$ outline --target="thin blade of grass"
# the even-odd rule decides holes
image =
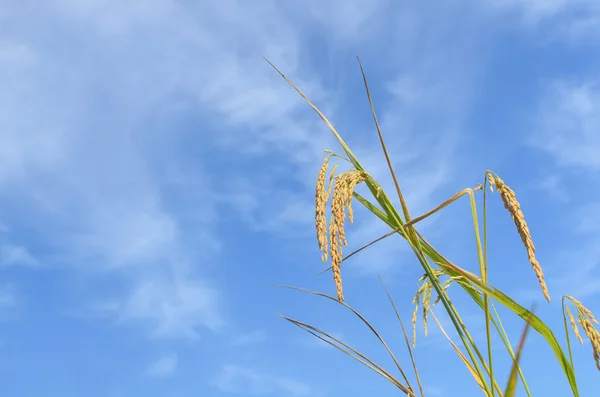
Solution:
[[[487,249],[487,221],[486,192],[485,188],[488,180],[487,175],[484,179],[484,182],[482,187],[483,191],[483,247],[481,255],[482,267],[485,271],[485,277],[483,271],[482,274],[483,281],[487,283],[489,281],[487,275],[488,264]],[[486,333],[488,344],[488,357],[490,368],[490,378],[494,378],[493,372],[492,353],[491,340],[490,321],[492,318],[489,310],[490,302],[487,293],[484,297],[484,304],[483,308],[486,318]],[[522,378],[522,373],[519,368],[519,373]],[[496,328],[498,330],[497,325]]]
[[[513,350],[509,339],[504,328],[498,313],[496,310],[494,304],[490,303],[491,306],[497,319],[497,323],[492,317],[492,322],[501,338],[512,360],[515,360],[515,354]],[[531,393],[521,368],[519,366],[518,370],[519,376],[523,385],[528,396],[531,397]]]
[[[404,385],[397,379],[382,367],[374,362],[363,354],[358,351],[347,344],[325,332],[317,328],[282,315],[280,315],[281,317],[330,345],[341,351],[380,375],[393,384],[409,396],[416,397],[414,390]]]
[[[561,301],[562,303],[562,308],[563,320],[566,336],[569,358],[570,361],[572,366],[574,366],[574,363],[572,355],[572,349],[570,339],[569,331],[569,327],[567,323],[567,315],[565,311],[566,307],[565,297],[564,295]]]
[[[515,359],[513,360],[513,364],[510,373],[508,382],[505,390],[504,397],[514,397],[516,392],[517,382],[517,374],[520,367],[519,363],[522,352],[524,348],[525,341],[527,337],[528,332],[531,326],[531,322],[527,321],[518,346]],[[533,307],[530,311],[531,315],[529,316],[529,320],[530,319],[534,309]]]
[[[397,318],[401,326],[407,347],[411,360],[416,379],[419,387],[420,392],[422,397],[424,397],[424,394],[420,378],[417,367],[415,361],[413,353],[403,322],[400,316],[394,301],[380,275],[378,274],[380,281],[393,308]]]
[[[475,356],[479,359],[488,374],[491,373],[484,360],[481,354],[456,311],[446,295],[439,285],[439,283],[433,282],[434,286],[460,337],[471,359],[478,374],[482,374],[481,370],[478,365]],[[415,245],[414,239],[410,238],[403,234],[402,236],[408,241],[427,274],[431,280],[431,268],[427,261],[426,256],[433,259],[436,263],[449,261],[436,251],[431,246],[423,236],[412,228],[413,234],[418,240]],[[367,208],[394,230],[394,225],[384,213],[380,211],[366,200],[359,195],[355,193],[355,197]],[[482,251],[480,243],[478,239],[478,250],[481,258]],[[476,226],[476,233],[478,237],[478,230]],[[471,199],[473,199],[473,195],[471,191]],[[487,389],[487,383],[484,387]]]
[[[536,316],[532,314],[529,320],[532,326],[538,333],[544,337],[555,355],[568,380],[575,397],[579,396],[577,385],[573,368],[553,333],[549,327],[541,320]],[[485,292],[523,319],[527,321],[530,314],[529,311],[517,303],[508,296],[496,288],[488,284],[482,283],[479,278],[449,262],[441,265],[448,267],[448,271],[453,272],[466,278],[477,287]]]
[[[267,59],[263,57],[268,64],[292,87],[293,87],[297,92],[309,105],[320,117],[334,135],[346,153],[349,159],[354,166],[359,170],[364,171],[362,167],[353,153],[332,124],[327,118],[313,103],[294,83],[290,80],[272,63]]]
[[[435,208],[428,212],[420,216],[413,219],[405,224],[405,227],[411,226],[423,220],[441,210],[457,200],[466,194],[475,190],[480,190],[477,188],[473,189],[469,188],[465,188]]]
[[[378,217],[388,225],[394,229],[398,229],[401,227],[395,227],[395,222],[393,221],[397,218],[390,216],[384,212],[366,199],[356,192],[354,191],[353,196],[370,211]]]
[[[444,328],[439,321],[432,309],[431,314],[436,322],[439,328],[443,334],[447,339],[454,349],[457,354],[463,362],[477,383],[483,391],[487,394],[484,384],[483,380],[475,370],[471,364],[457,346],[452,340],[447,333]]]
[[[274,65],[268,59],[264,58],[267,63],[295,90],[320,117],[334,135],[344,150],[349,160],[358,171],[364,171],[364,169],[349,147],[332,124],[327,118],[302,91],[290,80]],[[367,179],[366,184],[373,195],[389,217],[393,220],[394,229],[400,227],[404,222],[384,192],[380,193],[378,188],[371,179]]]
[[[383,136],[376,114],[366,76],[365,72],[359,58],[357,57],[368,99],[371,111],[377,131],[380,141],[392,178],[394,182],[401,205],[403,210],[405,222],[411,221],[409,210],[401,190],[387,150],[387,147],[384,141]]]
[[[322,297],[337,303],[343,306],[348,309],[364,323],[376,337],[379,341],[384,347],[396,366],[399,371],[404,378],[408,379],[405,373],[396,357],[383,338],[379,333],[373,326],[365,317],[352,307],[343,301],[339,301],[338,299],[326,294],[319,292],[297,287],[281,285],[274,285],[274,286],[298,291],[308,293],[317,296]]]
[[[398,228],[382,236],[354,251],[346,256],[342,259],[342,263],[346,260],[365,249],[382,240],[396,233],[402,232],[404,228]],[[324,270],[317,274],[318,275],[322,274],[328,271],[333,268],[330,265],[328,268]]]

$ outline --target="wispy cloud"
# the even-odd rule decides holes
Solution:
[[[584,18],[588,15],[600,12],[600,8],[594,0],[578,0],[574,1],[566,0],[550,0],[546,1],[542,0],[488,0],[485,2],[498,9],[516,10],[522,12],[526,22],[533,24],[548,18],[557,17],[568,18],[576,21]]]
[[[106,303],[96,307],[98,313],[116,317],[117,323],[135,325],[139,323],[148,327],[153,336],[160,337],[176,338],[180,337],[191,338],[198,337],[200,329],[206,328],[217,332],[224,324],[224,320],[218,308],[218,294],[216,290],[204,282],[187,278],[163,279],[154,279],[140,281],[125,299]]]
[[[588,167],[595,170],[600,170],[600,159],[597,154],[600,150],[600,136],[598,132],[600,125],[600,89],[595,81],[575,82],[558,81],[550,85],[541,105],[538,121],[538,133],[534,135],[531,143],[552,155],[562,165]]]
[[[201,357],[208,373],[224,349],[243,351],[249,360],[266,353],[268,363],[298,346],[259,352],[271,322],[272,304],[296,304],[294,300],[275,302],[253,288],[266,280],[321,271],[316,251],[309,269],[297,267],[296,262],[311,262],[306,251],[314,248],[313,199],[315,178],[325,149],[340,149],[318,117],[261,58],[263,54],[297,84],[335,124],[367,168],[397,202],[371,118],[355,56],[359,55],[366,69],[385,138],[413,216],[425,212],[454,194],[473,153],[506,163],[476,134],[499,121],[495,91],[486,91],[499,69],[489,59],[508,61],[517,54],[524,69],[533,70],[540,65],[529,33],[562,26],[581,36],[593,29],[598,7],[591,1],[522,1],[454,2],[435,5],[387,0],[350,0],[289,2],[224,0],[217,2],[171,1],[53,0],[32,8],[25,2],[7,2],[0,13],[3,36],[0,49],[0,226],[0,272],[19,288],[0,296],[6,308],[20,308],[21,298],[31,301],[32,313],[43,307],[43,316],[28,316],[27,321],[47,321],[58,329],[78,329],[53,311],[76,312],[81,323],[95,318],[156,339],[133,338],[178,351],[181,342]],[[569,194],[571,174],[599,168],[593,155],[598,95],[593,79],[553,84],[540,110],[538,148],[558,163],[556,177],[539,182],[542,189],[564,189],[569,205],[582,200]],[[292,377],[260,369],[254,359],[252,368],[236,365],[215,368],[214,387],[199,394],[282,395],[315,395],[320,391]],[[347,274],[359,277],[402,267],[406,245],[396,235],[348,262]],[[591,218],[572,234],[591,241],[579,260],[588,263],[571,282],[588,281],[582,292],[593,293],[595,223]],[[350,250],[385,234],[389,230],[364,212],[348,230]],[[166,376],[185,365],[174,353],[149,364],[145,375]],[[418,227],[433,233],[457,228],[431,218]],[[102,349],[113,329],[100,328],[89,346]],[[118,384],[127,384],[125,358],[113,375]],[[518,38],[509,48],[500,42],[508,30]],[[39,271],[25,271],[18,265],[40,263]],[[69,334],[49,333],[43,337],[68,338]],[[522,85],[511,76],[505,87]],[[592,199],[581,206],[596,211]],[[526,86],[515,94],[530,95]],[[519,105],[507,104],[509,114]],[[130,335],[117,340],[125,345]]]
[[[16,265],[25,266],[35,266],[40,265],[38,261],[32,254],[29,249],[22,245],[15,243],[11,238],[11,231],[9,227],[0,222],[0,267]]]
[[[0,290],[0,306],[3,307],[11,307],[15,306],[17,301],[15,296],[11,288],[7,286],[3,286]]]
[[[254,345],[262,343],[266,341],[267,337],[264,331],[260,330],[250,332],[239,335],[232,340],[231,344],[235,346],[243,346]]]
[[[17,245],[7,242],[5,243],[0,243],[0,267],[5,266],[17,265],[28,266],[35,266],[39,264],[39,263],[33,256],[26,247]]]
[[[14,312],[18,305],[18,298],[14,286],[10,284],[4,284],[0,286],[0,322],[11,318]]]
[[[484,2],[491,12],[494,19],[499,16],[503,16],[513,24],[517,20],[519,26],[524,29],[542,43],[546,44],[555,43],[565,44],[573,48],[592,45],[600,40],[600,7],[596,1],[592,0],[490,0]]]
[[[554,277],[549,280],[550,287],[561,293],[573,294],[575,290],[581,299],[600,293],[600,277],[597,245],[600,240],[600,230],[597,226],[599,221],[598,212],[599,204],[593,197],[598,190],[595,185],[590,183],[590,178],[597,178],[600,171],[600,161],[597,154],[600,150],[600,100],[600,90],[597,81],[593,78],[575,80],[559,80],[549,83],[545,88],[537,111],[534,115],[535,132],[528,140],[529,144],[544,152],[551,159],[549,171],[540,185],[562,202],[566,203],[556,221],[562,225],[562,243],[547,261],[553,268]],[[593,195],[586,194],[582,195],[579,186],[586,186],[585,191]],[[523,296],[530,296],[534,291],[526,291]],[[567,264],[577,263],[579,265],[564,267]]]
[[[440,388],[434,386],[430,386],[428,385],[424,387],[424,390],[429,394],[436,397],[443,396],[444,394]]]
[[[177,366],[178,358],[176,354],[172,353],[162,357],[158,359],[149,366],[145,371],[145,375],[149,377],[158,378],[163,378],[171,376],[176,370]]]
[[[312,394],[311,388],[307,385],[291,378],[283,377],[262,373],[250,368],[232,365],[228,365],[223,367],[212,383],[216,387],[223,392],[250,395],[268,395],[291,396],[303,396]]]
[[[221,323],[216,288],[202,274],[206,266],[190,266],[215,259],[211,255],[221,247],[213,227],[218,218],[217,202],[245,210],[243,202],[226,202],[218,192],[227,186],[208,176],[211,161],[188,163],[198,153],[187,153],[171,141],[172,128],[153,128],[147,120],[165,124],[177,110],[177,101],[185,109],[201,107],[229,129],[229,133],[214,135],[210,145],[252,153],[284,149],[301,144],[312,150],[314,144],[298,126],[295,133],[269,137],[269,129],[295,125],[290,115],[301,101],[281,82],[260,58],[246,56],[248,50],[266,55],[291,74],[298,67],[296,33],[276,15],[282,12],[275,4],[253,7],[230,2],[219,5],[186,6],[172,2],[134,3],[125,8],[114,2],[97,1],[84,4],[63,0],[47,6],[36,23],[56,33],[48,38],[53,45],[51,50],[23,28],[15,28],[14,35],[2,44],[4,58],[0,118],[2,144],[0,159],[0,186],[4,204],[12,205],[15,211],[0,213],[3,221],[10,225],[36,225],[36,238],[44,239],[52,250],[38,253],[48,262],[109,273],[129,286],[118,299],[107,304],[119,320],[150,322],[158,335],[192,335],[199,324],[214,328]],[[31,261],[29,247],[4,246],[1,261]],[[260,23],[247,15],[271,15]],[[112,64],[117,58],[119,67],[97,67],[101,63]],[[249,127],[250,134],[237,133],[240,126]],[[236,26],[235,35],[230,35],[224,26]],[[180,139],[191,139],[191,134],[182,130]],[[85,46],[73,37],[87,37]],[[62,20],[59,30],[52,29],[57,20]],[[254,191],[248,191],[248,200],[255,200]],[[308,92],[319,92],[319,87],[307,87]],[[68,69],[74,72],[66,74],[59,71]],[[206,141],[208,134],[196,138]],[[154,42],[151,47],[140,44]]]

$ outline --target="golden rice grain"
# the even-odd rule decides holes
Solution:
[[[414,349],[416,346],[416,328],[418,308],[419,308],[418,299],[414,299],[412,303],[415,303],[415,308],[412,315],[413,336],[412,341],[412,345]]]
[[[338,298],[341,302],[343,299],[343,291],[342,286],[340,265],[342,260],[342,246],[345,242],[344,228],[340,226],[340,222],[345,216],[343,207],[342,192],[341,185],[337,179],[333,192],[332,207],[332,215],[330,219],[330,247],[332,270],[336,287]]]
[[[413,347],[416,347],[416,329],[417,315],[420,303],[419,302],[420,297],[422,304],[424,333],[427,337],[428,332],[427,323],[428,314],[432,307],[436,305],[440,299],[438,295],[432,304],[431,301],[433,289],[433,284],[425,273],[424,275],[419,278],[418,282],[422,282],[413,299],[412,302],[415,306],[412,317],[413,335]],[[446,274],[443,269],[433,269],[434,277],[437,279]],[[446,290],[449,286],[452,280],[448,279],[442,285],[442,289]]]
[[[592,312],[579,301],[573,297],[571,296],[567,296],[567,298],[571,300],[577,307],[579,311],[583,312],[583,314],[593,322],[597,324],[599,324],[598,322],[595,318]]]
[[[566,306],[566,311],[569,318],[570,323],[575,335],[581,344],[583,344],[583,340],[580,333],[574,317],[570,310],[568,306]]]
[[[497,175],[493,175],[488,170],[487,174],[491,190],[493,185],[495,185],[502,198],[505,208],[509,211],[518,231],[523,243],[527,250],[529,260],[536,275],[545,298],[550,302],[550,298],[547,286],[544,279],[544,275],[541,266],[535,256],[535,247],[531,238],[530,232],[519,203],[513,190],[502,181]]]
[[[568,295],[564,297],[571,300],[576,307],[579,319],[577,321],[582,327],[585,334],[592,344],[594,359],[599,370],[600,370],[600,332],[594,327],[593,323],[599,324],[598,322],[594,317],[591,311],[587,308],[578,300],[571,296]],[[566,310],[572,327],[580,342],[580,343],[584,343],[579,333],[578,328],[575,323],[574,317],[567,305]]]
[[[328,256],[328,250],[326,208],[329,196],[329,193],[326,189],[325,182],[330,156],[327,156],[324,160],[323,164],[319,171],[316,185],[315,202],[315,217],[316,231],[319,249],[322,253],[322,262],[326,261]]]
[[[342,250],[343,246],[347,246],[345,231],[346,210],[347,208],[349,221],[353,223],[352,201],[354,189],[360,183],[366,180],[367,174],[361,171],[354,170],[339,175],[335,177],[335,185],[333,189],[333,194],[331,206],[331,212],[329,236],[329,240],[332,268],[338,297],[339,301],[343,301],[343,292],[341,274]]]
[[[432,287],[428,287],[425,291],[423,295],[423,319],[424,333],[426,337],[428,334],[427,320],[429,311],[431,310],[431,305]],[[429,285],[431,286],[431,282]]]
[[[586,335],[590,340],[593,350],[593,356],[597,367],[600,371],[600,332],[593,327],[591,319],[583,319],[579,321],[583,328]]]

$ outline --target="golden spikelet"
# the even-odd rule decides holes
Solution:
[[[587,308],[578,300],[571,296],[564,296],[568,299],[571,300],[576,307],[579,319],[577,321],[583,329],[585,334],[590,341],[593,349],[593,356],[597,367],[600,371],[600,332],[595,328],[593,324],[598,324],[598,321],[594,317],[591,311]],[[581,336],[575,322],[573,315],[567,306],[566,310],[575,334],[581,343],[583,343]]]
[[[352,201],[354,189],[360,183],[366,180],[367,174],[361,171],[352,170],[336,176],[331,206],[331,214],[329,230],[329,240],[332,269],[338,297],[339,301],[343,301],[343,292],[340,266],[342,261],[342,247],[347,245],[345,230],[346,210],[347,208],[349,221],[353,223]]]
[[[423,320],[424,332],[427,337],[428,333],[427,322],[429,311],[430,313],[432,307],[436,305],[440,299],[438,295],[432,304],[431,301],[433,289],[433,285],[426,274],[425,274],[419,278],[418,282],[422,283],[413,298],[412,302],[415,306],[412,317],[413,335],[413,347],[416,347],[416,329],[417,315],[419,307],[419,301],[420,297],[423,305],[422,309],[423,315]],[[440,269],[433,269],[434,277],[437,279],[446,274],[444,270]],[[442,289],[445,290],[449,287],[451,280],[449,279],[442,284]]]
[[[568,306],[567,305],[566,310],[567,314],[569,318],[570,324],[573,329],[575,335],[581,344],[583,344],[583,340],[580,333],[574,317],[570,310]]]
[[[345,216],[343,205],[342,192],[342,188],[338,180],[335,185],[332,202],[332,215],[330,219],[330,247],[332,270],[338,298],[341,302],[343,299],[343,291],[342,286],[340,265],[342,260],[342,246],[345,242],[345,237],[343,225],[343,219]]]
[[[600,332],[592,325],[592,321],[589,319],[583,319],[579,321],[586,335],[590,340],[593,350],[593,356],[597,367],[600,371]]]
[[[427,288],[423,294],[423,319],[424,333],[426,337],[428,334],[427,320],[429,311],[431,310],[431,306],[432,286],[430,282],[429,284],[429,288]]]
[[[316,184],[315,203],[315,217],[316,231],[319,249],[322,253],[322,262],[326,261],[328,257],[327,221],[326,218],[326,208],[329,197],[329,193],[325,186],[325,182],[330,156],[327,156],[324,160],[323,164],[319,171]]]
[[[419,306],[418,299],[416,298],[412,300],[415,305],[415,308],[412,315],[412,322],[413,330],[412,345],[414,349],[416,346],[416,331],[417,315]]]
[[[490,188],[493,192],[492,186],[495,185],[497,190],[500,194],[504,204],[505,208],[509,211],[518,231],[523,243],[527,250],[529,260],[536,275],[545,298],[550,302],[550,298],[547,286],[544,279],[544,275],[541,266],[535,256],[535,247],[531,238],[530,232],[519,203],[514,192],[510,187],[506,185],[502,179],[488,171],[487,176],[490,183]]]
[[[571,296],[567,296],[567,298],[571,300],[576,306],[578,310],[579,312],[580,310],[580,316],[586,317],[596,324],[599,324],[598,320],[596,320],[592,312],[579,301],[573,297]]]

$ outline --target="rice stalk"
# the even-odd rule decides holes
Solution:
[[[517,375],[520,369],[519,361],[522,353],[527,335],[531,326],[531,322],[527,321],[518,346],[516,354],[513,359],[513,364],[510,372],[509,379],[506,386],[504,394],[505,397],[512,397],[516,394],[517,380]],[[530,313],[533,313],[533,307],[530,311]]]
[[[425,300],[424,305],[430,308],[439,300],[442,302],[463,343],[470,360],[465,355],[461,356],[488,397],[498,388],[491,370],[491,355],[489,369],[446,292],[447,286],[454,281],[458,283],[486,314],[486,320],[496,325],[496,321],[489,316],[488,297],[496,300],[526,321],[545,339],[555,355],[568,380],[575,397],[579,396],[572,363],[567,360],[563,351],[551,330],[537,317],[499,290],[487,282],[487,262],[480,243],[474,203],[473,188],[470,192],[474,222],[478,244],[479,263],[482,267],[481,278],[453,264],[432,247],[413,227],[419,218],[412,221],[397,180],[378,124],[364,72],[361,65],[367,95],[381,144],[396,187],[405,219],[403,220],[386,195],[373,180],[364,175],[363,179],[376,200],[372,203],[352,191],[347,199],[343,191],[350,186],[353,191],[354,187],[340,176],[335,177],[335,185],[332,202],[332,216],[329,233],[329,249],[339,302],[344,305],[339,266],[342,260],[341,250],[343,245],[347,245],[344,227],[346,207],[349,207],[348,216],[352,221],[351,197],[355,197],[368,209],[392,229],[392,234],[398,233],[407,240],[424,269],[431,284],[438,296],[432,304],[432,290],[423,290],[421,297]],[[535,248],[518,202],[514,193],[498,176],[488,171],[490,186],[495,185],[500,193],[505,206],[509,211],[528,253],[528,257],[535,272],[545,297],[549,301],[549,294],[543,278],[541,267],[535,258]],[[280,75],[301,95],[326,124],[343,148],[348,158],[355,168],[352,172],[365,173],[364,169],[334,127],[318,109],[294,84],[275,68]],[[597,348],[600,338],[592,325],[592,320],[588,318],[580,323],[594,347],[595,359],[598,355]],[[447,274],[450,279],[442,283],[433,273],[432,263],[438,264]],[[487,383],[479,366],[480,362],[490,377],[490,384]],[[333,252],[340,254],[335,259]],[[578,313],[585,313],[582,309],[578,309]],[[498,394],[503,395],[499,389]]]
[[[290,286],[281,285],[278,287],[294,290],[311,294],[337,303],[349,310],[367,327],[385,349],[406,382],[405,385],[367,357],[343,342],[307,324],[282,316],[287,320],[292,322],[316,336],[315,332],[332,340],[346,349],[346,351],[335,344],[321,337],[321,339],[339,349],[375,371],[383,376],[410,397],[416,397],[416,394],[398,360],[384,339],[369,321],[364,316],[351,306],[346,303],[326,294],[306,289]]]

